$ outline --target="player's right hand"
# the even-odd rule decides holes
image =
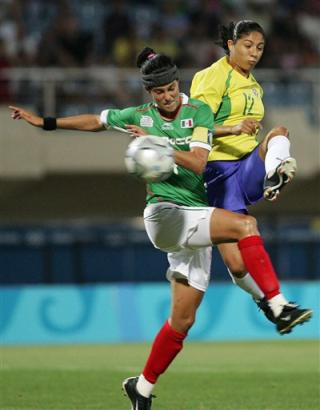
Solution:
[[[126,128],[131,135],[131,136],[136,137],[145,136],[149,134],[143,129],[142,128],[135,125],[128,124],[124,126],[126,127]]]
[[[15,106],[8,106],[11,111],[11,115],[12,119],[17,120],[23,119],[24,120],[32,125],[39,127],[43,127],[43,118],[38,116],[37,116],[31,112]]]
[[[238,124],[232,127],[232,133],[235,135],[239,135],[243,133],[249,134],[252,135],[256,134],[262,127],[261,123],[254,119],[245,119]]]

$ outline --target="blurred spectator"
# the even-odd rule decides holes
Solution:
[[[214,41],[218,35],[219,25],[222,23],[221,18],[222,14],[220,4],[219,2],[210,0],[203,0],[196,2],[196,3],[189,13],[189,20],[190,22],[187,34],[184,39],[185,59],[180,61],[180,66],[193,68],[194,67],[203,68],[211,64],[221,56],[222,56],[220,47],[215,46]]]
[[[267,55],[262,62],[262,66],[276,68],[291,69],[316,66],[319,62],[319,54],[314,46],[312,41],[300,30],[300,13],[296,7],[291,9],[281,9],[279,13],[275,15],[272,22],[271,29],[268,36],[267,43]]]
[[[189,32],[188,38],[185,43],[184,48],[185,51],[184,55],[185,59],[180,61],[180,66],[188,67],[192,68],[196,67],[200,68],[204,68],[210,65],[215,61],[222,56],[221,48],[216,46],[212,38],[206,36],[206,29],[205,25],[193,24]]]
[[[7,80],[5,76],[2,76],[2,69],[6,69],[10,67],[11,65],[10,60],[7,54],[7,49],[5,46],[5,41],[1,39],[0,40],[0,104],[2,103],[6,103],[12,100],[11,96],[10,87],[9,81]]]
[[[13,64],[18,65],[19,59],[19,54],[21,50],[21,41],[23,37],[23,28],[19,11],[17,4],[14,0],[0,0],[0,37],[3,42],[2,47],[5,48],[5,52],[7,57]]]
[[[136,35],[134,30],[132,29],[131,33],[126,36],[120,36],[114,41],[110,57],[111,57],[110,62],[115,64],[118,67],[131,67],[135,66],[135,62],[137,53],[137,40]]]
[[[219,26],[222,22],[222,15],[221,2],[214,1],[210,0],[200,0],[196,4],[190,12],[190,22],[189,27],[188,38],[191,39],[194,33],[198,33],[198,38],[200,32],[201,34],[200,38],[210,40],[217,38],[218,34]]]
[[[188,15],[184,12],[183,8],[182,1],[178,0],[165,0],[161,3],[160,10],[161,20],[161,24],[165,32],[170,36],[177,41],[182,39],[186,34],[188,29],[189,23]]]
[[[276,8],[276,4],[277,0],[248,0],[247,5],[246,18],[258,22],[262,26],[268,38],[270,32],[273,18],[274,14],[273,10],[277,9]]]
[[[56,65],[64,67],[86,66],[90,62],[91,54],[93,47],[93,38],[91,33],[85,32],[80,29],[77,18],[70,14],[63,15],[62,14],[57,16],[53,29],[51,28],[45,33],[39,46],[38,61],[40,65],[45,66]]]
[[[134,6],[132,11],[132,15],[134,19],[135,31],[139,39],[143,39],[147,42],[151,39],[153,27],[161,21],[161,16],[160,9],[152,6],[151,2],[147,5],[143,5],[139,4],[138,6]]]
[[[319,27],[320,21],[320,0],[306,0],[301,7],[299,14],[299,22],[302,32],[308,37],[315,48],[316,48],[318,55],[320,54],[320,31]]]
[[[180,56],[183,51],[176,40],[171,36],[169,31],[164,27],[161,20],[161,22],[154,25],[153,29],[151,33],[151,37],[147,45],[154,49],[159,53],[163,53],[171,56],[179,66]],[[145,41],[139,45],[139,49],[141,49],[146,45]]]
[[[128,5],[125,0],[113,0],[111,10],[107,15],[103,23],[103,29],[105,44],[105,50],[107,54],[112,53],[116,40],[124,38],[129,39],[132,34],[133,29],[131,21],[129,17]]]
[[[50,0],[44,2],[40,0],[0,0],[0,38],[3,39],[7,55],[12,65],[71,66],[85,66],[89,64],[114,64],[123,67],[132,66],[137,49],[143,44],[162,44],[163,51],[170,50],[181,67],[199,67],[207,65],[207,61],[213,61],[220,56],[212,41],[216,36],[219,24],[244,19],[254,19],[263,26],[267,34],[267,45],[263,60],[258,67],[284,68],[315,67],[319,65],[320,51],[320,0],[226,0],[222,1],[214,0],[114,0],[107,2],[103,0]]]

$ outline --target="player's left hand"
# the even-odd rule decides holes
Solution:
[[[145,130],[135,125],[131,125],[129,124],[125,126],[126,128],[132,136],[137,137],[149,135]]]

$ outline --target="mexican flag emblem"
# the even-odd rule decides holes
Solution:
[[[191,118],[187,119],[181,120],[181,128],[192,128],[193,126],[193,120],[194,119]]]

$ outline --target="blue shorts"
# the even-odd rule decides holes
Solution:
[[[258,202],[263,196],[263,184],[265,173],[264,161],[259,157],[259,145],[249,154],[240,160],[232,161],[210,161],[207,165],[204,176],[207,191],[209,206],[221,208],[240,213],[248,214],[247,206]]]

